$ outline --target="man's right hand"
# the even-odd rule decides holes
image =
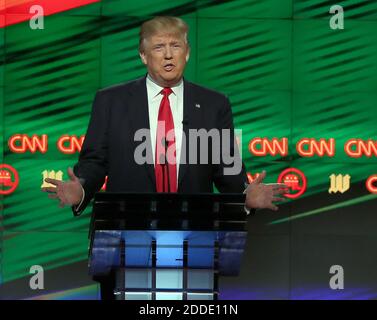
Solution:
[[[42,188],[42,191],[50,193],[47,197],[54,199],[58,199],[60,203],[59,206],[63,207],[66,205],[72,206],[80,204],[83,196],[83,190],[79,180],[77,176],[73,172],[72,168],[68,168],[67,172],[70,179],[69,181],[62,181],[54,179],[48,178],[45,179],[45,182],[50,183],[56,187],[46,187]]]

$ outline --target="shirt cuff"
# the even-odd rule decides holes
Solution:
[[[244,207],[244,211],[248,214],[246,215],[249,215],[251,211],[251,209],[247,208],[245,203]],[[246,189],[244,190],[243,194],[246,194],[247,188],[247,184],[245,184]]]
[[[75,206],[74,207],[75,214],[76,212],[77,214],[80,210],[80,208],[85,198],[85,191],[83,187],[81,185],[82,191],[82,198],[79,204]]]

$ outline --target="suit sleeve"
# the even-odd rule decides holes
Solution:
[[[220,131],[221,142],[220,146],[220,164],[213,166],[213,177],[216,188],[223,193],[243,193],[247,185],[247,178],[245,166],[241,158],[238,146],[235,137],[232,113],[230,103],[228,98],[224,98],[221,107],[219,110],[217,118],[217,127]]]
[[[79,161],[74,167],[74,173],[79,179],[84,191],[84,197],[80,205],[72,207],[73,213],[76,216],[81,214],[94,196],[95,193],[99,191],[103,184],[108,171],[108,134],[109,112],[109,102],[105,96],[104,92],[98,91],[95,98],[92,109],[91,116],[83,145],[79,157]]]

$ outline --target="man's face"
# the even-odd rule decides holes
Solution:
[[[189,47],[183,37],[167,33],[161,33],[154,35],[144,41],[144,52],[140,53],[141,58],[144,64],[147,66],[148,72],[155,82],[164,87],[169,87],[174,85],[180,81],[183,75],[184,69],[189,57]]]

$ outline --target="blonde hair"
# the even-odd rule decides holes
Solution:
[[[145,40],[156,34],[161,32],[165,32],[176,35],[183,38],[188,46],[188,39],[187,37],[189,29],[188,25],[180,18],[168,16],[159,16],[154,18],[143,23],[140,29],[139,36],[139,52],[144,52],[144,44]]]

